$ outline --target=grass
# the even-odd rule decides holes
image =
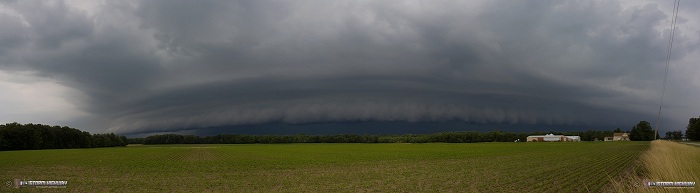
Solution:
[[[616,176],[631,164],[649,146],[649,142],[574,142],[568,143],[481,143],[459,144],[434,143],[426,144],[262,144],[240,145],[146,145],[110,148],[18,151],[0,152],[0,180],[24,179],[45,180],[65,180],[69,182],[67,190],[81,192],[152,192],[156,191],[177,192],[414,192],[520,192],[525,191],[548,192],[598,192],[610,182],[610,176]],[[0,187],[0,192],[15,191],[5,187]],[[20,191],[32,191],[25,188]]]
[[[644,180],[655,182],[661,181],[668,182],[681,181],[700,182],[700,147],[696,146],[688,145],[670,141],[658,140],[651,142],[651,146],[649,150],[644,152],[640,157],[638,164],[638,171],[635,175],[622,179],[615,180],[612,184],[615,190],[619,192],[666,192],[670,191],[679,192],[698,192],[697,187],[691,189],[663,188],[646,187],[640,183]]]

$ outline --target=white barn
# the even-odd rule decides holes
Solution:
[[[580,136],[572,136],[556,135],[549,133],[551,134],[542,135],[538,135],[528,136],[527,139],[528,142],[559,142],[580,141]]]

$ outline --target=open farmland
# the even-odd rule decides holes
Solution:
[[[525,191],[548,192],[577,192],[600,191],[615,176],[634,161],[649,146],[649,142],[577,142],[573,143],[480,143],[458,144],[439,143],[419,144],[263,144],[241,145],[141,145],[112,148],[15,151],[0,152],[0,179],[7,181],[15,178],[41,180],[68,180],[68,190],[85,192],[104,191],[133,192],[172,191],[268,192],[291,191],[333,192],[337,191],[404,192],[446,191],[467,192],[520,192]],[[9,188],[2,186],[0,192],[5,192]]]

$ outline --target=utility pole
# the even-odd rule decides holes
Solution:
[[[679,11],[680,0],[674,0],[673,14],[672,17],[669,37],[667,53],[666,60],[666,65],[664,77],[662,87],[661,97],[659,105],[659,109],[656,122],[656,128],[654,136],[655,141],[658,134],[659,125],[661,112],[663,104],[665,93],[667,82],[668,75],[668,71],[670,64],[673,44],[673,40],[675,32],[677,20],[677,16]]]

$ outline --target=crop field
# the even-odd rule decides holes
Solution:
[[[151,192],[155,191],[180,192],[337,192],[494,192],[590,192],[603,191],[614,177],[624,170],[649,146],[649,142],[579,142],[553,143],[472,143],[454,144],[444,143],[410,144],[285,144],[218,145],[140,145],[110,148],[14,151],[0,152],[0,180],[9,181],[13,179],[36,180],[68,180],[67,190],[81,192]],[[3,185],[0,192],[26,191],[31,189],[25,188],[16,190]]]

